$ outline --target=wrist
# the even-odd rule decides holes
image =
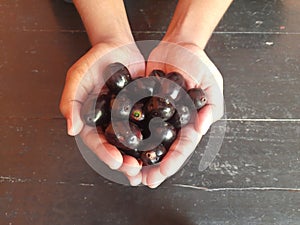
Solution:
[[[179,32],[176,32],[172,33],[166,34],[162,40],[164,42],[168,43],[172,43],[177,44],[183,47],[189,48],[191,49],[204,50],[205,46],[207,41],[203,40],[199,39],[201,38],[195,39],[191,38],[186,35],[190,32],[181,33]]]
[[[134,39],[129,25],[123,0],[104,0],[100,1],[96,0],[74,0],[75,5],[80,15],[83,22],[92,46],[102,42],[114,42],[122,44],[133,43]]]
[[[105,43],[117,46],[121,46],[130,44],[134,43],[134,39],[130,32],[124,32],[118,31],[112,34],[105,34],[95,35],[95,33],[92,35],[88,35],[92,46],[94,46],[101,43]]]
[[[219,22],[225,12],[229,6],[232,0],[179,0],[175,11],[172,19],[165,36],[163,39],[165,41],[177,43],[183,42],[184,43],[190,43],[202,49],[204,49],[207,43],[211,36],[213,31]]]
[[[193,45],[199,46],[199,48],[204,49],[209,38],[212,32],[205,30],[206,27],[202,25],[201,17],[199,17],[195,11],[195,7],[193,1],[179,1],[173,17],[166,33],[163,39],[163,41],[175,43],[179,44],[182,43],[190,43]],[[202,0],[198,0],[199,2]]]

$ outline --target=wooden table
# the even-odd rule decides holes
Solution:
[[[155,190],[144,187],[130,187],[117,184],[105,179],[91,169],[81,155],[73,138],[66,135],[65,122],[59,111],[58,106],[67,69],[90,48],[84,28],[73,5],[65,3],[61,0],[29,0],[23,1],[1,0],[0,5],[0,99],[1,108],[0,145],[0,225],[46,224],[53,225],[114,224],[131,225],[170,224],[175,225],[216,224],[300,224],[300,24],[300,1],[294,0],[278,1],[264,0],[260,1],[236,0],[225,15],[215,31],[206,49],[207,53],[223,74],[226,109],[226,132],[222,147],[212,164],[204,171],[199,171],[198,167],[201,156],[212,134],[207,134],[185,167]],[[136,40],[159,39],[164,35],[177,1],[141,1],[125,0],[127,11]]]

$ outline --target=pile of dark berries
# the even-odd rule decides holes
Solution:
[[[201,88],[194,88],[187,90],[185,81],[182,75],[176,72],[172,72],[167,74],[160,70],[153,70],[148,77],[138,77],[133,80],[127,68],[122,63],[114,63],[107,66],[103,75],[106,81],[105,86],[100,92],[97,97],[88,99],[83,106],[82,113],[82,117],[86,124],[90,126],[96,126],[98,132],[104,133],[107,141],[119,149],[122,154],[130,155],[143,162],[143,165],[152,165],[161,161],[176,138],[177,134],[181,127],[193,122],[195,112],[199,111],[208,102],[205,94]]]

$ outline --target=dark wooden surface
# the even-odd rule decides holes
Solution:
[[[58,106],[67,68],[89,49],[88,39],[74,5],[65,3],[61,0],[44,1],[36,0],[21,1],[1,0],[0,7],[0,101],[1,106],[0,145],[0,224],[64,224],[122,224],[126,225],[149,224],[195,225],[204,224],[300,224],[300,28],[300,2],[296,0],[259,0],[235,0],[215,31],[206,49],[208,54],[223,74],[226,105],[226,132],[221,150],[209,168],[202,172],[198,170],[199,162],[210,137],[215,134],[207,134],[185,167],[155,190],[144,187],[128,187],[113,183],[100,176],[89,167],[82,157],[73,138],[66,136],[65,122],[59,112]],[[177,1],[140,1],[126,0],[126,5],[131,25],[137,40],[159,39],[163,36]]]

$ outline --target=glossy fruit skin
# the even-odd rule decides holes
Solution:
[[[188,90],[188,94],[192,100],[194,104],[196,109],[199,110],[205,105],[206,105],[207,101],[207,98],[205,92],[200,88],[193,88]]]
[[[90,126],[96,126],[100,127],[104,130],[106,128],[110,121],[110,105],[109,105],[111,97],[109,93],[100,93],[98,97],[88,99],[83,105],[81,112],[82,117],[86,124]]]
[[[141,153],[140,157],[142,161],[144,166],[156,164],[161,161],[164,156],[166,155],[167,151],[165,147],[161,144],[156,147],[150,150],[145,151]]]
[[[127,128],[125,122],[121,121],[116,121],[114,122],[115,130],[111,122],[109,125],[106,129],[105,132],[105,136],[108,142],[113,145],[117,147],[119,149],[131,151],[136,151],[139,145],[143,138],[141,131],[137,125],[133,123],[129,122],[130,130],[126,129]],[[124,142],[125,144],[121,143]]]
[[[173,125],[176,129],[179,129],[183,127],[189,123],[191,119],[191,114],[190,107],[189,107],[185,105],[181,105],[175,109],[177,110],[176,111],[170,120],[168,120],[169,123]]]
[[[133,98],[135,98],[137,96],[152,96],[158,93],[159,90],[161,85],[160,82],[160,80],[155,77],[150,77],[146,78],[144,77],[140,77],[138,78],[133,80],[132,82],[134,82],[134,86],[133,87],[131,91],[130,89],[130,95],[131,93]]]
[[[175,82],[168,79],[162,79],[161,84],[160,92],[160,96],[167,99],[172,102],[177,101],[179,100],[182,95],[181,93],[186,91],[185,90]]]
[[[180,86],[185,90],[186,90],[186,83],[184,78],[180,73],[176,72],[171,72],[167,74],[166,77],[168,79],[174,82]]]
[[[166,99],[154,96],[155,97],[151,97],[145,106],[145,113],[147,117],[151,118],[155,117],[159,117],[163,119],[163,120],[167,120],[171,118],[175,112],[175,108],[174,107],[168,99]]]
[[[160,93],[164,96],[172,101],[179,101],[182,96],[186,93],[186,85],[185,81],[183,77],[180,73],[175,72],[171,72],[166,75],[166,79],[162,79]]]
[[[153,76],[158,78],[163,77],[167,76],[166,75],[164,71],[160,70],[153,70],[149,75],[150,77]]]
[[[129,84],[132,79],[129,71],[126,66],[118,62],[110,64],[105,68],[105,69],[103,73],[104,78],[106,81],[106,85],[112,93],[116,94],[128,84]]]
[[[161,144],[163,144],[164,145],[166,149],[168,149],[176,138],[177,134],[177,132],[175,128],[171,123],[163,121],[158,121],[153,124],[154,129],[152,134],[150,135],[154,135],[155,139],[157,140],[161,140]]]
[[[123,92],[123,91],[119,93],[119,94],[111,96],[110,106],[111,110],[111,114],[114,119],[121,120],[125,120],[129,118],[133,104],[127,92]],[[115,101],[116,97],[118,100],[118,104],[114,104],[116,100]]]

